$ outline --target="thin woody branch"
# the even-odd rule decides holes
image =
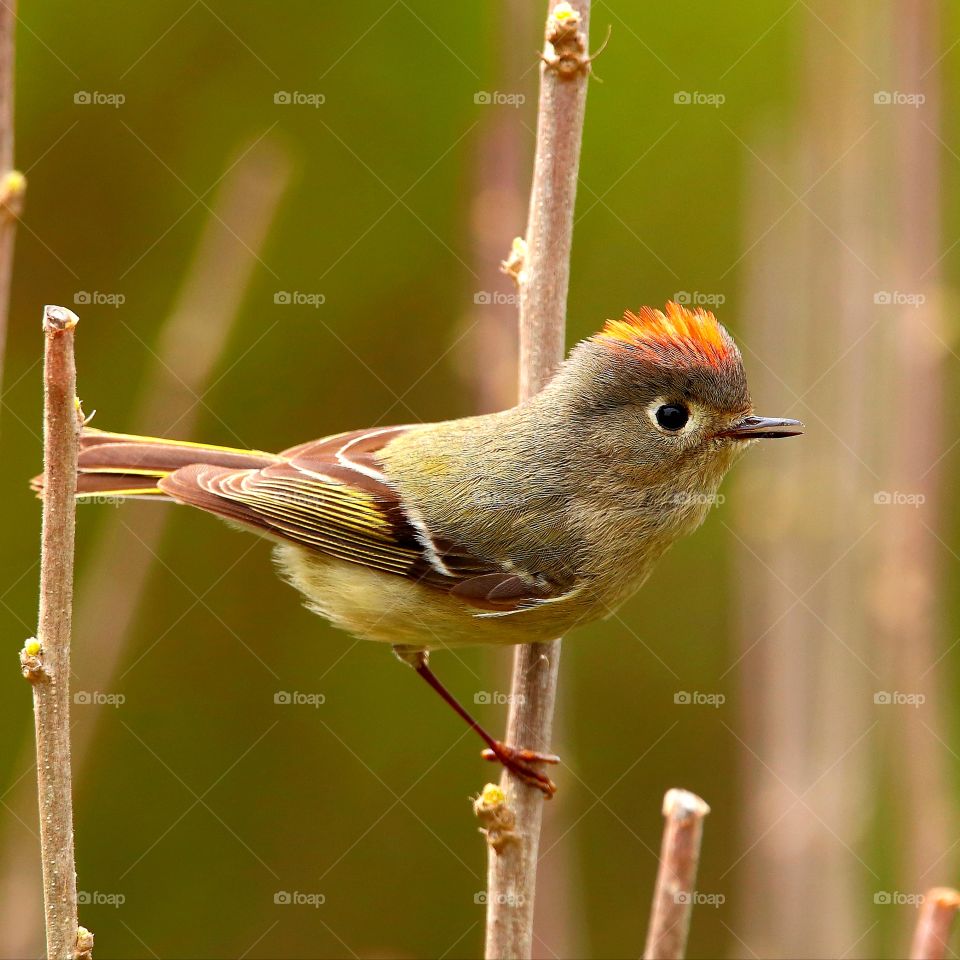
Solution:
[[[921,906],[911,946],[910,955],[911,960],[943,960],[947,955],[952,924],[960,904],[960,892],[951,888],[937,887],[928,891]]]
[[[587,51],[589,0],[578,0],[574,3],[552,1],[547,21],[538,109],[536,150],[524,254],[524,272],[520,289],[520,399],[536,394],[549,381],[565,354],[565,325],[575,202],[590,61]]]
[[[6,0],[0,7],[0,388],[2,388],[6,336],[7,332],[16,222],[22,209],[26,181],[22,173],[14,169],[14,81],[16,0]]]
[[[76,398],[74,341],[77,316],[63,307],[47,306],[42,320],[45,340],[44,398],[44,492],[42,518],[39,621],[36,639],[28,641],[20,657],[25,676],[32,682],[37,752],[37,769],[47,951],[48,960],[65,960],[90,951],[93,937],[85,930],[80,943],[78,939],[76,875],[74,858],[69,706],[70,653],[75,525],[75,491],[78,441],[81,419]]]
[[[211,208],[195,253],[170,312],[159,329],[152,363],[143,376],[140,400],[130,412],[130,422],[143,425],[143,432],[193,434],[199,409],[194,401],[207,390],[215,369],[223,357],[291,174],[288,154],[268,138],[231,165],[210,203]],[[168,517],[167,511],[144,511],[141,515],[123,520],[117,511],[103,522],[100,536],[77,583],[73,620],[85,643],[84,679],[88,689],[111,690],[129,637],[130,625],[137,613]],[[32,835],[22,830],[10,830],[6,838],[0,837],[0,891],[21,882],[34,856]],[[7,949],[13,956],[30,955],[38,922],[34,912],[0,899],[0,920]],[[72,725],[72,768],[81,783],[99,722],[95,713]],[[24,779],[5,799],[13,809],[24,810],[34,803],[33,786]],[[104,604],[109,603],[110,617],[103,617]],[[114,584],[122,580],[125,589],[118,592]]]
[[[671,789],[664,795],[663,814],[666,820],[662,842],[659,866],[644,956],[645,960],[680,960],[684,957],[692,912],[703,829],[703,821],[710,807],[697,795],[685,790]]]
[[[563,359],[565,348],[565,323],[575,200],[589,68],[587,44],[590,0],[550,0],[541,67],[535,160],[525,245],[515,245],[513,261],[506,265],[520,289],[520,355],[519,388],[521,400],[538,392],[549,380]],[[505,770],[501,783],[503,802],[498,816],[510,822],[509,842],[489,843],[486,958],[530,957],[532,949],[536,873],[544,794]],[[549,752],[557,686],[560,640],[549,643],[517,646],[514,659],[511,703],[505,740],[508,744]],[[503,841],[503,830],[493,835]]]

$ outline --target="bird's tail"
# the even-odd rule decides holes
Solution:
[[[279,458],[273,454],[220,446],[108,432],[84,427],[80,440],[77,482],[77,499],[88,500],[104,496],[170,499],[158,486],[158,481],[181,467],[199,463],[231,467],[239,469],[265,467],[277,462]],[[32,478],[31,487],[42,495],[43,475]]]

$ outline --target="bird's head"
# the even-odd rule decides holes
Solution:
[[[670,482],[688,490],[715,486],[736,457],[754,440],[792,436],[801,433],[804,426],[796,420],[755,416],[738,347],[711,312],[668,302],[664,311],[645,307],[618,320],[609,320],[601,332],[577,346],[555,382],[566,401],[567,415],[580,420],[585,441],[611,469],[634,474],[646,483]]]

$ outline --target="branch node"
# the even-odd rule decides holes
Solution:
[[[474,812],[484,825],[479,832],[485,836],[490,847],[499,854],[506,845],[516,842],[519,838],[514,829],[516,822],[515,813],[506,805],[506,796],[499,785],[488,782],[473,803]]]
[[[663,817],[678,820],[684,820],[694,817],[701,819],[710,813],[710,807],[702,798],[687,790],[676,788],[672,788],[665,794],[662,811]]]
[[[79,926],[77,930],[76,949],[74,960],[92,960],[92,952],[95,938],[93,933],[83,926]]]
[[[67,308],[55,305],[46,305],[44,309],[43,328],[46,333],[59,333],[74,329],[79,321],[78,316]]]
[[[78,430],[82,431],[85,426],[92,420],[96,413],[95,409],[90,415],[86,415],[82,407],[82,402],[79,397],[74,396],[74,408]]]
[[[582,17],[566,0],[562,0],[553,9],[547,20],[545,46],[541,58],[548,68],[556,72],[561,78],[570,79],[590,72],[591,58],[588,53],[586,36],[581,29]]]
[[[525,265],[527,254],[527,244],[524,238],[518,236],[512,241],[510,253],[506,259],[501,262],[500,267],[501,272],[511,277],[518,289],[526,282],[527,276]]]
[[[25,643],[19,654],[22,676],[32,683],[46,682],[50,680],[50,675],[43,660],[43,651],[41,643],[36,637],[31,637]]]
[[[27,183],[26,178],[22,172],[15,170],[10,170],[0,180],[0,208],[12,218],[18,218],[22,212]]]

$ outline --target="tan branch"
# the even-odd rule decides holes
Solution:
[[[32,680],[37,754],[37,770],[47,952],[49,960],[73,958],[78,950],[77,899],[73,836],[69,701],[77,449],[81,420],[77,398],[73,339],[78,317],[63,307],[47,306],[44,313],[43,326],[45,341],[44,397],[44,494],[42,516],[39,622],[36,640],[28,641],[21,655],[25,676]]]
[[[127,413],[127,425],[139,432],[192,438],[201,406],[197,400],[204,395],[230,341],[291,174],[291,163],[285,149],[267,139],[252,150],[242,150],[241,159],[231,163],[215,194],[194,255],[168,318],[164,319],[157,336],[153,360],[144,377],[139,399]],[[112,691],[171,511],[149,510],[129,515],[124,511],[111,511],[88,555],[78,582],[74,616],[74,634],[84,646],[82,678],[86,690]],[[34,862],[33,836],[22,829],[15,813],[8,813],[7,828],[0,832],[0,923],[10,955],[27,956],[39,952],[33,935],[38,923],[32,904],[15,897]],[[101,714],[73,715],[72,768],[79,779],[89,761]],[[34,801],[26,778],[5,798],[14,811],[25,811]],[[123,592],[114,588],[122,578]],[[102,615],[107,603],[111,616]]]
[[[663,814],[666,820],[662,842],[659,867],[644,955],[645,960],[680,960],[684,957],[694,899],[704,819],[709,812],[709,806],[697,795],[685,790],[671,789],[664,796]]]
[[[589,67],[587,44],[590,0],[550,1],[540,81],[535,162],[522,271],[515,271],[520,285],[520,395],[522,400],[542,389],[564,357],[566,311],[574,210]],[[506,771],[501,783],[506,811],[512,822],[513,842],[489,847],[486,958],[529,957],[532,949],[535,888],[543,794]],[[511,704],[506,736],[509,744],[547,752],[551,738],[560,651],[560,640],[550,643],[517,646],[514,659]]]
[[[910,954],[911,960],[943,960],[947,955],[950,933],[955,915],[960,905],[960,892],[950,888],[938,887],[928,891],[920,908],[919,915],[912,942]]]
[[[24,176],[13,168],[14,156],[14,81],[16,0],[6,0],[0,7],[0,388],[2,388],[6,338],[8,322],[16,221],[21,211],[26,184]]]

